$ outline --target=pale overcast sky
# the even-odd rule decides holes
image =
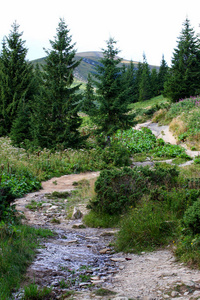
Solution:
[[[8,36],[12,25],[15,19],[20,26],[20,32],[23,31],[23,38],[26,42],[26,47],[29,49],[27,57],[30,60],[40,58],[46,56],[43,47],[50,48],[49,40],[54,38],[59,21],[59,18],[64,18],[70,32],[73,41],[76,45],[77,52],[90,51],[101,51],[102,48],[106,48],[106,40],[113,36],[117,42],[117,46],[121,50],[120,57],[127,59],[131,59],[134,61],[142,61],[143,53],[145,53],[148,64],[160,65],[163,53],[168,64],[170,66],[173,50],[177,45],[177,38],[180,34],[183,23],[187,16],[196,33],[200,33],[200,13],[199,15],[200,4],[200,0],[102,0],[98,1],[92,0],[58,0],[54,1],[46,0],[6,0],[1,3],[0,16],[0,39],[2,44],[3,36]]]

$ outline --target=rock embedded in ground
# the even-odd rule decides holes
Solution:
[[[109,248],[106,248],[102,249],[98,252],[101,254],[103,254],[110,253],[111,249]]]
[[[113,257],[112,256],[111,261],[116,262],[123,262],[127,260],[123,257]]]
[[[82,229],[87,227],[82,223],[75,223],[77,224],[73,224],[72,227],[74,229]]]
[[[42,208],[47,207],[49,207],[53,205],[50,203],[44,203],[41,205]]]
[[[76,207],[75,206],[73,212],[72,216],[72,220],[78,219],[82,218],[83,215],[81,211]]]
[[[108,231],[107,229],[106,231],[101,233],[100,236],[112,236],[116,234],[119,230],[110,230]]]

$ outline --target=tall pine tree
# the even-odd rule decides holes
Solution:
[[[124,80],[124,85],[126,85],[129,90],[128,96],[129,100],[129,103],[133,103],[137,101],[135,97],[136,91],[136,71],[134,67],[133,61],[131,60],[129,65],[127,67],[124,65],[123,73],[122,73]]]
[[[94,103],[95,98],[93,85],[92,78],[91,74],[89,72],[87,80],[86,88],[83,95],[83,100],[81,106],[81,110],[87,114],[92,115],[94,110],[96,107]]]
[[[135,102],[138,102],[139,98],[140,83],[142,74],[143,67],[141,62],[139,62],[137,66],[135,80]]]
[[[143,56],[142,71],[140,80],[139,85],[139,99],[137,100],[142,101],[147,100],[151,98],[152,97],[151,82],[151,74],[149,66],[147,62],[145,54]]]
[[[150,77],[151,83],[151,90],[152,94],[151,97],[155,97],[156,96],[159,94],[158,79],[158,74],[156,68],[153,68],[151,71]]]
[[[173,101],[180,100],[178,99],[193,96],[199,94],[200,90],[200,49],[199,42],[196,36],[195,36],[193,28],[190,27],[190,22],[187,18],[183,24],[183,28],[180,36],[178,39],[178,44],[176,49],[174,50],[169,78],[165,85],[164,93]]]
[[[32,66],[26,59],[27,52],[28,50],[25,46],[25,41],[22,40],[22,32],[19,32],[19,26],[15,21],[8,37],[6,37],[3,39],[1,56],[0,57],[0,104],[1,113],[0,122],[0,135],[5,135],[9,134],[13,123],[15,120],[19,112],[18,110],[21,109],[21,102],[26,103],[32,100],[35,91],[33,84],[33,70]]]
[[[103,57],[100,61],[100,64],[96,66],[97,72],[95,75],[96,79],[96,85],[97,99],[99,106],[99,108],[95,115],[94,120],[98,127],[98,132],[103,134],[108,137],[118,130],[116,129],[123,128],[125,129],[130,127],[133,123],[133,118],[129,113],[128,115],[129,110],[128,106],[129,100],[129,89],[124,83],[122,72],[122,68],[118,67],[121,60],[118,56],[119,50],[115,47],[116,41],[111,37],[107,42],[107,48],[103,50]]]
[[[75,61],[75,55],[76,51],[74,49],[75,44],[72,44],[72,38],[69,34],[68,28],[63,19],[60,19],[57,30],[57,34],[54,40],[50,40],[52,50],[46,50],[47,56],[42,74],[43,80],[40,95],[37,96],[33,117],[34,137],[36,144],[42,147],[55,148],[62,146],[63,148],[72,147],[72,148],[80,146],[84,139],[80,135],[78,129],[81,124],[81,120],[78,114],[80,98],[80,94],[78,92],[80,85],[72,86],[74,79],[73,71],[79,65],[80,61]]]
[[[166,61],[165,62],[164,56],[163,54],[161,64],[159,69],[158,76],[158,86],[159,94],[162,94],[164,90],[164,85],[167,80],[169,72],[169,68]]]

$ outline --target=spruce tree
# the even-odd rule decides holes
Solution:
[[[147,62],[145,54],[143,56],[142,71],[140,80],[139,85],[139,99],[137,100],[142,101],[147,100],[151,98],[152,97],[151,80],[151,75],[149,66]]]
[[[104,58],[100,59],[100,64],[96,68],[97,72],[95,76],[97,80],[95,81],[97,89],[96,88],[97,98],[99,108],[94,119],[94,120],[98,127],[97,133],[103,133],[107,138],[115,132],[120,128],[126,129],[130,127],[133,123],[133,119],[132,115],[128,114],[129,110],[128,106],[129,100],[129,90],[126,85],[123,84],[122,67],[118,66],[121,60],[118,56],[119,50],[115,47],[116,41],[111,37],[107,42],[107,48],[103,50],[103,57]]]
[[[152,95],[150,96],[155,97],[159,94],[158,78],[158,74],[156,68],[153,68],[151,71],[150,77],[151,83],[151,91]]]
[[[195,36],[193,28],[191,28],[190,24],[190,20],[186,19],[183,25],[182,31],[178,39],[178,44],[176,49],[174,50],[169,78],[165,85],[164,93],[168,97],[173,101],[180,100],[178,99],[193,96],[199,94],[200,90],[200,50],[198,38]]]
[[[81,145],[83,141],[78,129],[81,124],[81,120],[78,114],[80,98],[80,93],[78,93],[80,85],[71,86],[74,80],[73,72],[80,62],[75,60],[75,55],[76,51],[74,49],[75,44],[72,44],[72,38],[69,34],[68,28],[63,19],[60,19],[57,30],[57,33],[53,41],[50,40],[52,50],[46,50],[47,55],[43,69],[42,76],[42,85],[40,91],[40,95],[37,96],[33,119],[32,121],[34,125],[34,137],[36,144],[42,147],[52,148],[63,147],[61,148],[73,147],[77,147]]]
[[[135,83],[135,102],[138,102],[139,100],[139,96],[140,84],[142,72],[143,69],[142,64],[140,61],[137,66],[136,72]]]
[[[33,67],[26,59],[27,52],[28,50],[25,46],[25,41],[22,40],[22,32],[19,32],[19,26],[15,21],[8,37],[6,37],[3,39],[1,56],[0,57],[0,103],[1,114],[0,129],[0,135],[4,135],[9,134],[13,123],[17,116],[18,110],[21,106],[21,102],[28,102],[32,100],[34,95],[33,78]]]
[[[162,94],[164,90],[164,85],[168,77],[169,72],[169,68],[166,61],[165,62],[164,56],[163,54],[161,64],[159,69],[158,76],[158,86],[159,94]]]
[[[133,103],[136,102],[135,93],[136,95],[136,71],[134,67],[134,65],[132,59],[130,63],[126,68],[124,64],[123,73],[124,83],[129,91],[128,93],[129,103]]]
[[[19,106],[18,112],[16,117],[12,124],[10,135],[11,140],[13,145],[20,147],[25,147],[26,145],[26,141],[28,141],[32,140],[31,129],[30,131],[31,125],[31,110],[29,104],[24,102],[21,102]]]
[[[88,75],[87,81],[86,88],[83,95],[83,100],[81,106],[81,110],[87,114],[89,115],[93,115],[93,112],[96,107],[94,103],[95,98],[93,84],[92,77],[90,73]]]

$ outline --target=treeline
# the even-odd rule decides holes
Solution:
[[[116,47],[116,41],[111,38],[107,41],[107,47],[103,52],[103,56],[100,60],[100,64],[96,66],[96,72],[93,76],[89,74],[85,93],[80,93],[80,84],[74,85],[74,71],[81,61],[75,60],[75,51],[71,36],[64,20],[60,18],[55,39],[50,41],[51,50],[46,50],[45,65],[34,67],[26,58],[28,50],[25,46],[25,42],[22,38],[22,34],[19,30],[19,25],[15,22],[9,35],[3,39],[0,60],[0,136],[10,136],[14,145],[26,147],[32,145],[36,147],[59,149],[83,147],[88,136],[82,136],[79,130],[82,121],[78,113],[82,111],[87,113],[92,119],[97,128],[96,133],[98,137],[104,136],[109,143],[109,137],[119,129],[126,129],[133,125],[134,115],[130,114],[129,104],[139,101],[143,101],[163,93],[173,101],[198,94],[200,89],[200,44],[191,27],[188,19],[184,22],[182,31],[178,41],[178,45],[173,54],[171,69],[169,68],[163,56],[159,70],[155,69],[150,70],[145,54],[142,61],[135,69],[132,61],[128,67],[120,65],[121,59],[117,58],[119,51]]]

